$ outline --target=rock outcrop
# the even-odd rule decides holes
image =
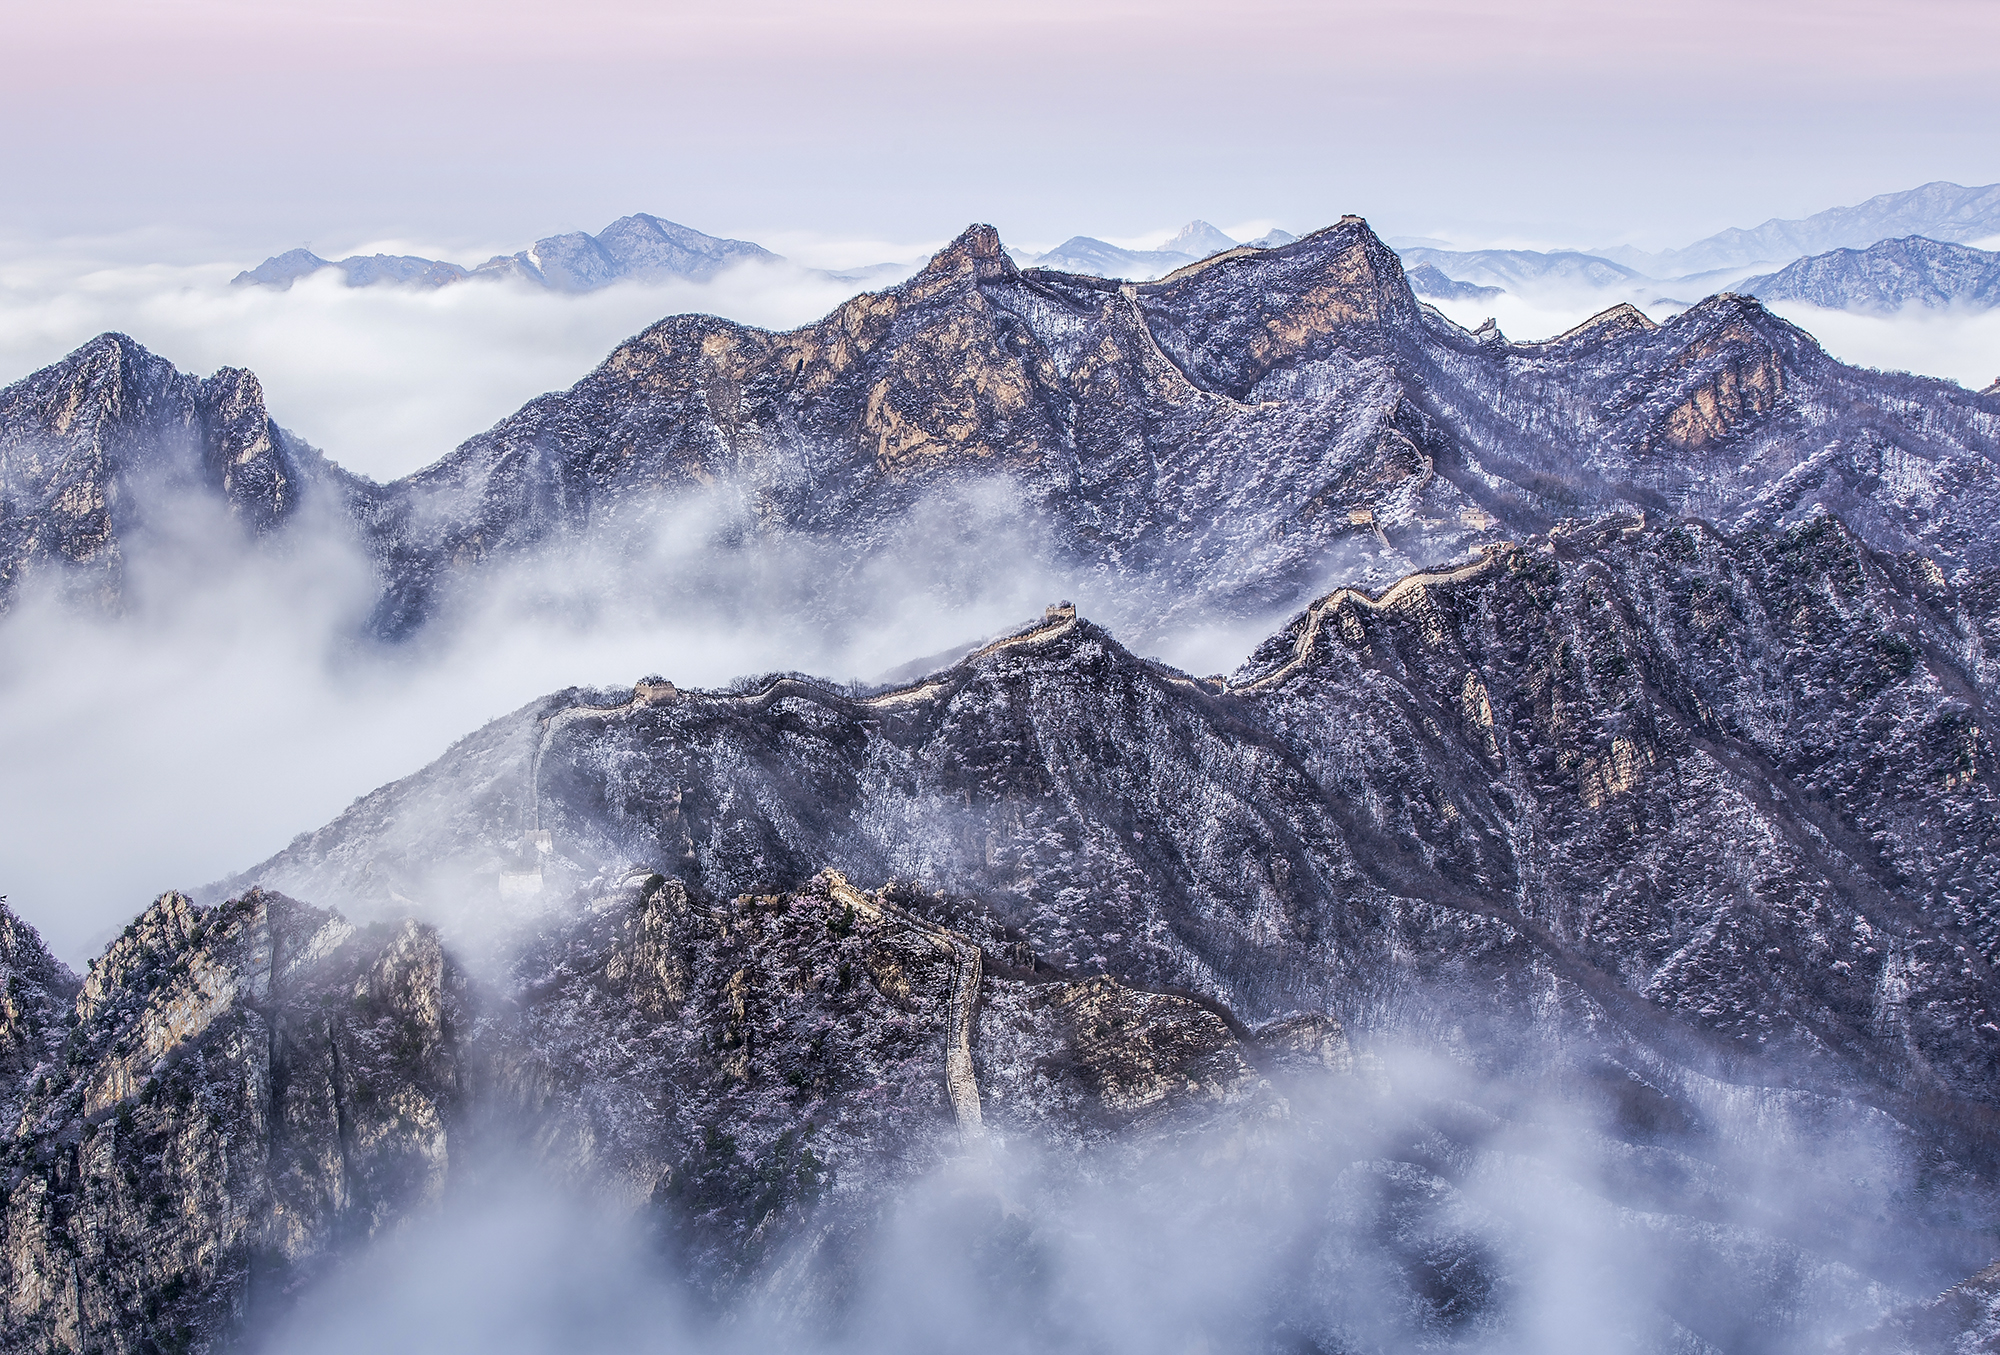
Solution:
[[[127,603],[126,556],[152,538],[211,531],[218,517],[252,538],[281,532],[315,493],[325,489],[331,511],[342,514],[354,481],[271,420],[256,376],[240,369],[224,369],[208,379],[191,378],[122,335],[105,335],[62,362],[0,392],[0,606],[35,575],[94,605],[115,608]]]
[[[301,1290],[372,1239],[525,1162],[574,1189],[615,1197],[647,1217],[686,1278],[720,1297],[750,1282],[781,1249],[804,1244],[836,1256],[887,1192],[962,1151],[948,1084],[957,1013],[1007,1037],[976,1035],[998,1132],[1024,1127],[1077,1142],[1251,1096],[1260,1081],[1230,1025],[1185,998],[1049,972],[976,911],[960,919],[1004,960],[959,1004],[953,956],[926,938],[921,915],[956,905],[907,891],[869,895],[827,875],[797,890],[710,903],[657,874],[600,890],[525,950],[495,987],[471,986],[429,929],[404,921],[356,928],[337,915],[258,890],[209,909],[166,894],[92,965],[59,1044],[45,1044],[8,1147],[4,1219],[0,1219],[0,1323],[8,1349],[217,1350],[255,1341]],[[1344,1050],[1337,1024],[1320,1042]]]
[[[440,1194],[446,1181],[448,1132],[465,1101],[462,982],[430,931],[413,925],[354,928],[335,914],[255,891],[215,908],[197,908],[179,894],[163,895],[93,965],[74,1001],[62,1046],[38,1066],[8,1147],[4,1226],[4,1327],[9,1348],[126,1351],[209,1349],[252,1328],[341,1254]]]
[[[378,634],[403,636],[480,595],[494,572],[557,547],[624,561],[668,513],[728,503],[728,540],[814,550],[814,612],[833,624],[867,606],[871,565],[891,557],[916,524],[965,518],[964,495],[1003,494],[1010,550],[1091,583],[1096,611],[1139,641],[1178,619],[1264,615],[1298,605],[1344,578],[1374,583],[1584,514],[1624,506],[1701,516],[1725,526],[1790,520],[1823,503],[1878,550],[1922,550],[1947,571],[1991,567],[2000,412],[1953,384],[1846,368],[1750,298],[1719,295],[1656,327],[1625,306],[1548,343],[1470,334],[1415,300],[1396,257],[1355,217],[1287,245],[1228,251],[1153,283],[1129,284],[1015,266],[990,227],[971,229],[905,285],[850,301],[816,324],[778,335],[709,317],[672,316],[624,345],[571,390],[543,397],[425,470],[383,487],[344,481],[334,499],[379,577]],[[9,580],[41,557],[94,561],[117,547],[123,523],[61,496],[42,466],[68,435],[59,399],[129,342],[105,340],[0,395]],[[201,424],[147,404],[132,414],[131,445],[164,446]],[[947,594],[978,582],[949,556],[920,570]],[[202,465],[231,466],[240,451],[218,432],[197,438]]]

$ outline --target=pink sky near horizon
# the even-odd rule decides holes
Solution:
[[[1669,244],[1943,178],[1974,184],[2000,180],[2000,5],[1984,0],[1859,3],[1350,3],[1024,0],[1004,8],[881,0],[866,4],[633,2],[252,4],[245,0],[107,0],[58,7],[6,0],[8,41],[0,50],[2,225],[31,232],[91,232],[166,225],[230,242],[441,231],[522,240],[647,209],[723,234],[796,229],[934,239],[981,218],[1015,238],[1140,234],[1187,219],[1271,219],[1300,230],[1358,210],[1390,233],[1462,232],[1575,244]]]

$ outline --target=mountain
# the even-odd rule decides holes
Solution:
[[[586,292],[622,280],[655,281],[674,279],[704,281],[726,268],[745,262],[777,262],[779,257],[750,242],[711,237],[686,227],[642,213],[617,219],[596,236],[576,231],[539,240],[531,249],[511,256],[511,261],[490,260],[474,273],[503,268],[559,291]]]
[[[1503,289],[1496,287],[1484,287],[1451,279],[1432,264],[1424,263],[1407,268],[1406,275],[1412,289],[1418,296],[1436,299],[1461,300],[1490,299],[1504,294]]]
[[[858,696],[782,674],[724,693],[566,691],[488,726],[425,771],[379,791],[216,893],[260,884],[375,918],[421,903],[447,932],[547,908],[622,872],[657,871],[712,899],[767,893],[833,865],[854,879],[914,878],[985,902],[997,920],[1053,965],[1207,994],[1254,1027],[1303,1005],[1352,1019],[1418,955],[1455,955],[1469,1010],[1518,1026],[1526,970],[1545,965],[1666,1054],[1715,1071],[1775,1060],[1812,1084],[1860,1086],[1939,1130],[1983,1123],[2000,1039],[1979,1024],[2000,993],[1985,960],[2000,939],[2000,910],[1957,884],[2000,872],[2000,766],[1981,722],[2000,622],[1991,587],[1961,593],[1918,561],[1879,556],[1827,514],[1728,536],[1691,522],[1622,517],[1489,551],[1471,565],[1414,575],[1378,596],[1344,588],[1319,600],[1229,678],[1197,681],[1135,657],[1067,607],[905,687]],[[1881,993],[1892,976],[1905,1010],[1884,1018]],[[1498,925],[1490,950],[1467,937]]]
[[[185,375],[123,336],[104,336],[62,362],[0,392],[0,597],[10,597],[30,575],[45,575],[63,592],[115,611],[131,602],[125,578],[131,554],[207,528],[213,514],[253,537],[269,536],[297,520],[309,503],[343,516],[364,483],[332,466],[315,450],[271,421],[255,374],[227,367],[206,380]]]
[[[1098,277],[1146,279],[1158,278],[1197,261],[1243,246],[1206,222],[1195,219],[1155,250],[1132,251],[1089,237],[1076,236],[1047,252],[1020,260],[1027,266]],[[1255,240],[1243,243],[1251,248],[1266,249],[1293,243],[1298,237],[1274,228]]]
[[[1683,248],[1651,253],[1619,247],[1597,251],[1658,277],[1764,264],[1784,264],[1796,259],[1840,249],[1863,249],[1882,241],[1916,235],[1943,242],[1964,243],[2000,235],[2000,183],[1971,189],[1939,180],[1907,191],[1882,194],[1856,205],[1829,209],[1800,220],[1772,219],[1753,229],[1731,228]]]
[[[780,335],[698,315],[670,317],[624,345],[571,390],[542,397],[424,470],[382,486],[344,474],[273,424],[246,373],[196,382],[113,336],[0,393],[0,473],[8,597],[37,572],[120,605],[116,565],[158,482],[180,484],[266,535],[298,505],[314,503],[377,576],[376,634],[403,636],[478,598],[485,581],[548,550],[596,552],[615,588],[669,515],[703,503],[728,550],[810,555],[811,613],[836,626],[880,602],[877,567],[894,556],[940,600],[985,588],[983,531],[1059,588],[1087,587],[1095,611],[1143,645],[1174,624],[1282,613],[1342,578],[1379,582],[1581,514],[1630,505],[1744,526],[1830,507],[1876,549],[1927,552],[1948,572],[1993,566],[1994,410],[1954,384],[1845,368],[1748,297],[1714,296],[1661,327],[1623,306],[1544,344],[1472,336],[1415,299],[1396,257],[1354,218],[1287,246],[1224,254],[1156,283],[1126,284],[1014,267],[990,227],[970,230],[906,284],[847,302],[821,322]],[[713,606],[726,591],[702,556],[629,588],[673,606]],[[954,550],[914,560],[917,520],[953,522]]]
[[[1890,312],[1912,304],[1932,310],[1955,306],[1983,310],[2000,304],[2000,254],[1913,236],[1876,243],[1863,250],[1845,249],[1798,260],[1776,273],[1750,278],[1739,284],[1744,292],[1768,301],[1799,301],[1829,309]]]
[[[349,286],[389,284],[437,287],[471,278],[513,278],[562,292],[592,291],[619,281],[705,280],[741,262],[778,262],[780,257],[750,242],[711,237],[679,224],[641,213],[617,219],[596,236],[577,231],[541,239],[529,250],[494,257],[474,268],[411,256],[354,256],[332,263],[301,248],[273,257],[233,278],[233,285],[258,285],[286,290],[299,278],[325,268],[339,268]]]
[[[1518,250],[1452,251],[1413,246],[1398,252],[1408,267],[1430,267],[1452,280],[1519,292],[1554,286],[1570,288],[1611,288],[1645,280],[1633,270],[1598,256],[1569,251],[1546,252]]]
[[[351,256],[338,262],[328,261],[302,247],[268,259],[254,269],[239,273],[232,281],[233,285],[260,285],[287,291],[297,279],[327,268],[337,268],[344,276],[346,285],[356,287],[383,284],[436,287],[465,279],[471,272],[457,265],[413,256]]]
[[[1197,219],[1190,222],[1160,246],[1161,251],[1182,254],[1194,259],[1200,259],[1238,246],[1238,242],[1204,221]]]
[[[1029,260],[1029,266],[1082,275],[1116,278],[1156,278],[1197,261],[1195,256],[1176,252],[1127,250],[1093,238],[1077,236]]]
[[[1981,722],[2000,607],[1909,560],[1880,556],[1825,514],[1728,536],[1696,523],[1617,517],[1491,551],[1473,565],[1323,597],[1226,680],[1199,681],[1140,659],[1065,607],[904,688],[859,694],[785,674],[727,691],[562,692],[497,722],[197,904],[167,895],[92,967],[73,1032],[33,1027],[63,1061],[27,1095],[6,1219],[17,1332],[167,1330],[197,1345],[251,1303],[277,1306],[354,1244],[480,1185],[492,1125],[565,1180],[619,1181],[679,1272],[725,1303],[761,1293],[815,1323],[864,1320],[852,1297],[877,1242],[860,1222],[986,1138],[1033,1144],[1085,1172],[1148,1173],[1188,1141],[1229,1193],[1257,1122],[1297,1125],[1336,1171],[1355,1155],[1423,1188],[1355,1196],[1289,1166],[1291,1187],[1369,1205],[1342,1236],[1363,1249],[1412,1245],[1424,1262],[1384,1276],[1333,1263],[1275,1287],[1259,1320],[1341,1333],[1518,1328],[1534,1237],[1475,1201],[1496,1151],[1547,1159],[1550,1183],[1646,1281],[1626,1349],[1689,1349],[1689,1333],[1753,1332],[1759,1349],[1817,1349],[1986,1264],[1992,1203],[1976,1185],[1993,1123],[1996,910],[1976,884],[1999,869],[2000,765]],[[1807,1214],[1749,1150],[1773,1136],[1837,1160]],[[1858,1176],[1839,1135],[1868,1123],[1927,1165],[1924,1207],[1889,1160]],[[1493,1082],[1438,1079],[1370,1052],[1417,1030]],[[74,1270],[84,1290],[72,1304],[20,1279]],[[1063,1221],[1024,1194],[1041,1248],[1060,1245]],[[484,938],[496,959],[461,961],[445,940]],[[1535,1086],[1564,1088],[1556,1119],[1536,1108]],[[1354,1149],[1335,1105],[1370,1117]],[[1562,1115],[1591,1127],[1564,1150]]]
[[[275,424],[248,372],[193,378],[115,335],[0,393],[0,502],[10,590],[67,585],[96,606],[141,608],[123,564],[236,533],[256,554],[325,534],[375,571],[375,634],[400,638],[494,601],[507,578],[587,575],[677,607],[744,605],[708,572],[717,550],[769,551],[819,625],[865,626],[898,587],[944,600],[1000,574],[1080,583],[1079,598],[890,688],[774,673],[711,692],[669,680],[550,693],[225,882],[159,898],[76,979],[0,909],[1,1321],[9,1348],[315,1351],[402,1345],[465,1272],[495,1273],[488,1310],[527,1272],[496,1237],[554,1237],[548,1304],[621,1348],[936,1349],[942,1329],[1003,1349],[1540,1349],[1553,1313],[1581,1349],[1802,1351],[1975,1332],[1996,1236],[2000,777],[1988,701],[2000,701],[2000,404],[1949,383],[1847,368],[1751,297],[1720,294],[1661,325],[1622,305],[1542,344],[1465,330],[1418,300],[1400,260],[1356,217],[1286,245],[1227,251],[1145,284],[1016,267],[991,227],[972,226],[912,279],[786,334],[676,315],[419,473],[382,486],[344,473]],[[1290,613],[1230,676],[1201,678],[1139,656],[1172,625]],[[633,1241],[610,1268],[537,1208],[481,1224],[528,1181]],[[599,1288],[621,1266],[664,1286],[659,1304]],[[505,1346],[465,1315],[429,1345]]]
[[[1991,745],[1970,720],[1994,682],[1992,593],[1958,593],[1924,562],[1878,557],[1833,518],[1727,536],[1690,524],[1643,525],[1637,517],[1499,550],[1462,569],[1415,576],[1377,598],[1344,590],[1320,601],[1225,683],[1192,681],[1131,658],[1103,631],[1062,614],[907,688],[858,699],[782,676],[731,694],[565,694],[490,727],[434,768],[365,799],[333,824],[245,875],[372,914],[416,898],[485,909],[529,821],[554,834],[534,868],[550,899],[633,862],[673,872],[714,897],[763,889],[831,862],[864,879],[911,874],[990,900],[1040,955],[1209,992],[1254,1023],[1310,992],[1381,980],[1367,931],[1327,930],[1326,917],[1390,919],[1401,895],[1506,921],[1603,996],[1622,987],[1667,1006],[1745,1055],[1793,1050],[1808,1063],[1981,1098],[1992,1053],[1961,1013],[1980,1011],[1996,920],[1942,882],[1989,873]],[[1883,1038],[1874,1005],[1886,951],[1827,950],[1811,936],[1870,936],[1887,928],[1904,938],[1910,971],[1909,1022]],[[1731,861],[1723,844],[1755,842],[1761,866]],[[1576,913],[1522,912],[1524,891]],[[1177,810],[1189,784],[1201,786],[1203,816]],[[1968,957],[1968,971],[1920,959],[1929,950]],[[1759,903],[1737,909],[1755,877]]]

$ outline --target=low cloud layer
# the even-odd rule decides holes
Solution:
[[[966,486],[912,510],[925,528],[857,563],[839,539],[760,538],[747,505],[726,487],[605,534],[600,551],[555,549],[499,571],[445,621],[411,643],[387,648],[358,640],[376,587],[366,563],[340,539],[300,533],[277,550],[252,546],[211,506],[197,501],[156,517],[173,525],[172,537],[139,541],[126,557],[132,614],[115,620],[83,616],[32,588],[0,626],[0,745],[9,749],[0,807],[7,848],[0,890],[66,960],[78,965],[162,889],[194,887],[251,865],[377,786],[417,769],[483,722],[572,684],[617,687],[657,671],[686,686],[721,686],[746,673],[803,669],[839,680],[864,679],[1018,625],[1070,584],[1048,569],[1008,484]]]
[[[1769,308],[1813,335],[1828,353],[1846,363],[1948,379],[1978,391],[2000,377],[2000,309],[1980,312],[1934,311],[1912,306],[1892,315],[1867,315],[1780,301]],[[1590,290],[1552,291],[1527,297],[1507,293],[1498,297],[1469,300],[1426,300],[1455,321],[1472,329],[1491,316],[1511,340],[1532,341],[1553,337],[1620,301],[1631,300],[1656,321],[1663,321],[1703,298],[1692,294],[1669,301]]]
[[[1982,1204],[1925,1178],[1894,1122],[1805,1096],[1669,1076],[1664,1082],[1699,1123],[1679,1131],[1633,1133],[1607,1102],[1567,1084],[1580,1048],[1549,1060],[1467,1057],[1377,1043],[1362,1075],[1305,1078],[1175,1133],[1137,1135],[1074,1152],[1000,1138],[911,1186],[879,1214],[835,1193],[812,1222],[775,1220],[799,1242],[771,1258],[763,1279],[723,1299],[687,1293],[654,1238],[656,1207],[537,1184],[533,1168],[466,1165],[467,1188],[432,1218],[387,1239],[271,1333],[263,1349],[295,1355],[354,1350],[530,1355],[624,1351],[974,1352],[1455,1351],[1592,1355],[1739,1350],[1774,1355],[1815,1350],[1984,1263],[1977,1238],[1945,1220],[1952,1208]],[[1922,1188],[1940,1208],[1912,1215],[1904,1201]]]
[[[1813,334],[1830,354],[1850,364],[1952,379],[1971,389],[1980,390],[2000,379],[2000,309],[1981,311],[1931,311],[1912,306],[1887,317],[1827,309],[1781,301],[1770,309]]]
[[[16,381],[109,329],[124,332],[185,370],[205,375],[224,365],[248,368],[260,376],[273,418],[351,470],[386,480],[428,464],[545,391],[566,388],[600,362],[616,344],[669,314],[704,311],[766,328],[789,328],[814,320],[862,289],[795,265],[742,266],[705,283],[625,284],[574,297],[507,283],[462,284],[430,291],[395,287],[349,288],[329,269],[282,291],[228,285],[241,263],[161,264],[139,256],[162,242],[145,237],[73,250],[17,245],[0,262],[0,384]],[[924,247],[905,245],[891,255],[865,255],[849,242],[800,240],[812,256],[847,263],[921,259]]]

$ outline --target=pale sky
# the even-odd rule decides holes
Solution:
[[[1453,233],[1528,243],[1667,245],[1943,178],[1976,185],[2000,179],[2000,8],[1993,0],[1787,3],[1741,0],[1359,3],[1019,0],[1010,5],[875,3],[393,0],[304,5],[257,0],[3,0],[0,229],[33,235],[161,230],[256,256],[292,245],[394,237],[517,245],[560,229],[596,229],[623,212],[649,210],[713,232],[766,238],[785,230],[925,241],[987,219],[1012,240],[1049,243],[1075,232],[1134,237],[1199,216],[1219,223],[1267,219],[1300,231],[1358,211],[1388,234]]]

